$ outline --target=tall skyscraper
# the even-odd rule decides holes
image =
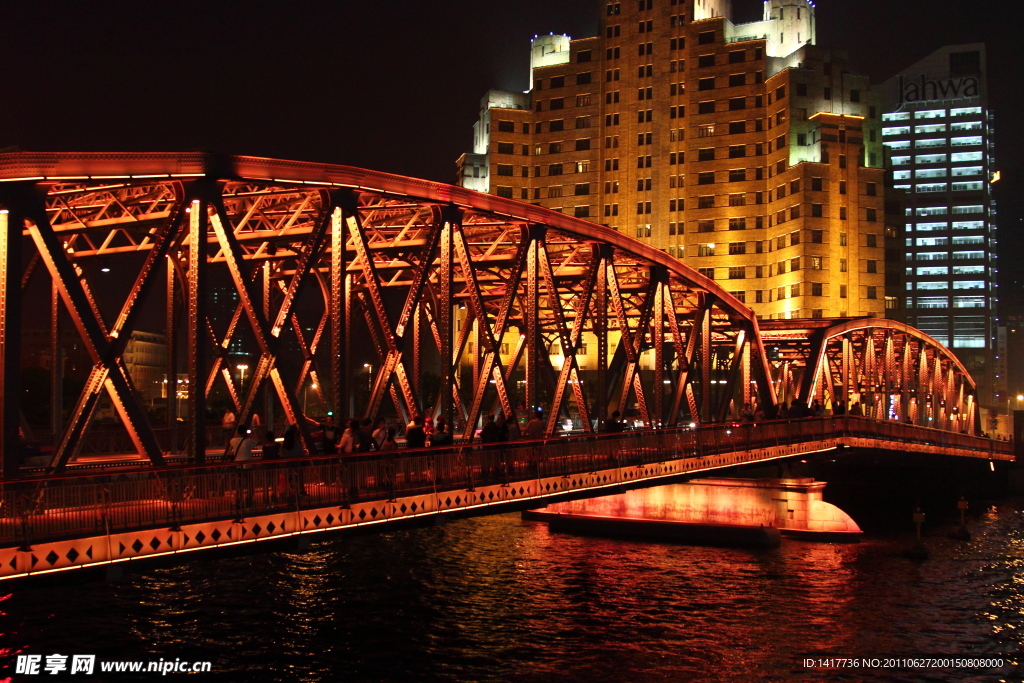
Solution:
[[[945,46],[890,78],[880,89],[884,105],[882,134],[890,164],[886,179],[891,189],[904,191],[903,221],[904,229],[906,291],[903,303],[905,320],[951,348],[978,381],[981,405],[998,406],[1005,402],[1006,372],[997,372],[996,285],[996,213],[990,187],[994,174],[992,115],[988,107],[985,72],[985,48],[983,44]]]
[[[766,319],[884,314],[884,177],[878,103],[865,77],[848,73],[845,54],[815,46],[815,7],[809,0],[772,0],[764,3],[763,21],[733,24],[729,0],[599,0],[600,35],[576,40],[560,35],[536,37],[531,50],[531,89],[524,93],[488,92],[474,128],[474,151],[459,158],[459,181],[464,187],[530,202],[607,225],[681,259],[724,286]]]

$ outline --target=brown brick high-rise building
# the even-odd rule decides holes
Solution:
[[[601,34],[576,40],[557,34],[533,39],[531,58],[531,90],[525,93],[488,92],[475,128],[474,151],[459,158],[459,183],[466,187],[533,203],[601,223],[663,250],[717,280],[765,318],[884,315],[884,180],[878,104],[866,77],[848,74],[845,55],[815,46],[815,8],[808,0],[766,1],[764,21],[733,25],[729,0],[599,0]]]

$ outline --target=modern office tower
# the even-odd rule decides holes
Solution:
[[[952,349],[974,376],[983,394],[979,398],[982,405],[997,406],[1005,402],[1006,373],[996,372],[996,242],[995,207],[990,190],[994,172],[992,116],[987,105],[984,44],[945,46],[887,80],[880,89],[884,106],[882,135],[890,165],[886,180],[892,188],[904,192],[903,221],[906,289],[904,303],[906,320]]]
[[[815,46],[815,8],[808,0],[765,1],[763,21],[734,25],[729,2],[712,0],[600,0],[601,34],[576,40],[558,34],[534,38],[531,50],[531,90],[525,93],[489,92],[482,101],[479,121],[474,126],[474,151],[459,158],[459,182],[465,187],[534,203],[609,226],[678,257],[740,298],[766,319],[884,314],[883,153],[877,115],[880,109],[866,77],[849,74],[844,54]]]

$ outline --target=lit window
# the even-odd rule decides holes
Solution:
[[[916,308],[949,308],[949,297],[939,296],[941,297],[916,297]]]
[[[967,181],[965,182],[956,182],[952,183],[951,188],[954,191],[981,191],[984,187],[984,183],[981,181]]]
[[[961,162],[980,161],[983,159],[983,152],[959,152],[951,154],[950,158],[953,163]]]
[[[967,137],[954,137],[950,139],[951,146],[973,146],[982,144],[982,136],[969,136]]]
[[[954,308],[984,308],[986,304],[986,297],[982,296],[953,296],[954,303],[953,304]]]

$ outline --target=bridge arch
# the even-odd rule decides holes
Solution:
[[[848,408],[857,402],[866,416],[952,431],[974,433],[980,431],[980,415],[976,402],[976,384],[960,360],[946,347],[930,336],[907,324],[891,320],[865,317],[850,319],[829,319],[762,322],[762,335],[769,354],[774,385],[782,402],[796,399],[810,402],[816,399],[830,410],[841,400]]]
[[[0,155],[0,200],[4,207],[3,264],[23,264],[20,281],[9,280],[6,291],[30,298],[32,286],[50,289],[50,350],[60,352],[62,322],[70,319],[92,367],[68,417],[51,410],[55,470],[80,450],[95,417],[109,403],[136,452],[161,465],[164,453],[184,449],[201,462],[210,443],[206,412],[216,395],[243,421],[272,411],[301,426],[308,448],[314,441],[303,412],[376,417],[386,409],[403,421],[420,412],[473,428],[483,413],[543,410],[548,436],[566,427],[592,431],[614,410],[645,427],[723,420],[745,403],[775,404],[775,392],[755,315],[720,286],[664,253],[607,228],[553,211],[452,186],[344,166],[201,154],[89,154],[16,152]],[[164,347],[163,375],[170,385],[156,399],[131,369],[129,347],[159,307]],[[18,398],[8,389],[3,391],[5,448],[12,448],[10,422]],[[6,323],[2,330],[10,356],[23,341],[16,327]],[[7,322],[22,314],[9,296],[0,315]],[[53,406],[59,405],[59,372],[53,373]],[[187,434],[179,435],[181,412],[188,416]],[[12,387],[8,363],[2,386]],[[102,279],[112,270],[121,284]]]

